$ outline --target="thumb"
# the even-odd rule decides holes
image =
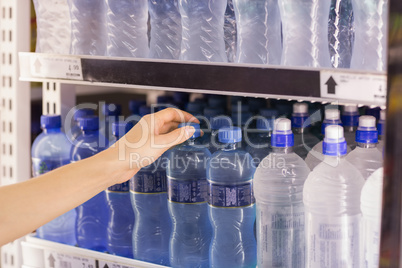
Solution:
[[[174,130],[166,134],[160,135],[158,135],[155,139],[157,143],[158,144],[163,145],[164,149],[168,149],[178,144],[182,143],[191,137],[195,132],[195,128],[191,126],[186,126]]]

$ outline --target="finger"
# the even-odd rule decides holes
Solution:
[[[159,128],[158,133],[155,133],[158,135],[165,134],[174,130],[178,128],[179,123],[177,122],[169,122],[164,124]]]
[[[182,127],[174,130],[166,134],[157,136],[155,138],[156,143],[164,146],[162,147],[166,150],[178,144],[182,143],[188,139],[194,134],[195,130],[195,128],[191,126],[185,126],[187,127]]]
[[[185,122],[192,122],[199,123],[199,120],[195,117],[189,113],[178,109],[172,108],[168,108],[154,114],[156,119],[156,120],[160,120],[164,122],[164,123],[169,122],[180,122],[178,123]]]

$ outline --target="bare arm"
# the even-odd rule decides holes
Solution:
[[[175,109],[167,109],[150,116],[146,116],[124,137],[116,143],[114,147],[108,149],[92,157],[67,165],[30,180],[21,183],[0,187],[0,246],[31,232],[46,223],[83,203],[108,187],[129,180],[139,169],[155,160],[169,148],[184,141],[193,134],[194,128],[177,129],[178,122],[198,121],[189,114]]]

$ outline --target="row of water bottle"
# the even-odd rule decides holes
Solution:
[[[308,141],[310,121],[306,104],[298,103],[293,106],[292,128],[295,135],[291,134],[290,121],[278,122],[273,130],[272,116],[276,113],[265,109],[266,117],[256,121],[261,131],[252,135],[252,143],[245,147],[249,153],[242,150],[242,128],[231,128],[232,122],[230,117],[214,115],[210,123],[212,132],[198,138],[199,131],[187,142],[169,151],[154,164],[141,170],[127,183],[111,187],[79,207],[38,230],[38,236],[52,240],[119,255],[176,267],[225,267],[229,265],[237,267],[254,267],[258,261],[259,267],[285,266],[290,267],[303,267],[307,251],[304,236],[304,207],[301,203],[303,184],[310,170],[292,150],[305,158],[314,144],[299,151],[300,141]],[[44,116],[43,121],[44,132],[35,143],[32,151],[34,174],[38,175],[67,163],[85,158],[103,149],[98,146],[104,139],[99,137],[96,117],[84,117],[78,120],[81,129],[77,133],[74,147],[60,132],[60,117]],[[352,137],[358,129],[356,137],[358,147],[348,157],[351,163],[368,174],[381,165],[382,161],[376,153],[375,120],[363,117],[360,128],[357,124],[359,115],[355,106],[346,106],[343,115],[345,129]],[[354,207],[356,219],[360,216],[355,207],[357,190],[344,181],[330,180],[330,187],[321,186],[330,191],[335,184],[347,191],[340,193],[354,196],[338,196],[338,200],[325,200],[331,193],[322,196],[319,208],[313,207],[323,188],[312,194],[312,215],[318,212],[317,217],[330,222],[322,223],[313,217],[312,224],[328,229],[328,236],[337,231],[350,232],[349,226],[331,225],[335,221],[332,216],[341,221],[350,216],[347,209],[339,207],[339,199],[347,199],[346,206]],[[346,161],[336,156],[344,153],[343,139],[339,146],[334,137],[323,140],[331,154],[324,157],[324,166],[334,171],[342,171],[331,167]],[[326,112],[323,126],[341,124],[338,111],[330,109]],[[364,227],[377,237],[360,235],[363,239],[378,239],[378,215],[373,213],[368,219],[377,225]],[[143,102],[132,102],[131,107],[134,114],[142,116],[151,111]],[[45,147],[52,136],[59,138],[57,148],[67,148],[62,156]],[[201,99],[185,105],[190,112],[208,115],[208,107],[199,110]],[[114,129],[115,140],[123,135],[131,125],[116,123]],[[210,98],[207,104],[225,107],[226,98]],[[335,215],[326,215],[326,204],[334,205],[334,211],[339,213]],[[253,191],[253,176],[256,166],[258,166],[254,181],[254,190],[257,201],[257,214],[255,210]],[[238,126],[243,126],[241,118],[248,113],[243,111],[237,116]],[[340,257],[359,251],[355,248],[341,252]],[[254,218],[257,215],[257,244],[255,239]],[[246,105],[239,105],[231,110],[242,109],[249,110]],[[377,249],[375,244],[368,256],[374,256]],[[383,112],[378,129],[383,130]],[[343,178],[357,178],[356,173],[352,176],[342,174]],[[359,233],[364,229],[358,228],[351,231]],[[331,255],[322,258],[337,259]],[[381,186],[375,185],[374,190],[379,190]],[[77,120],[81,112],[75,112]],[[370,205],[362,204],[362,210]],[[350,142],[352,148],[357,143]],[[335,153],[339,147],[343,151]],[[322,262],[315,267],[323,267]],[[356,220],[352,225],[362,222]],[[317,150],[321,156],[323,151]]]
[[[342,0],[303,1],[287,0],[161,0],[112,1],[78,0],[52,0],[42,1],[34,0],[38,29],[36,51],[45,53],[82,54],[144,58],[175,59],[196,61],[229,62],[295,66],[346,68],[385,71],[386,62],[387,0],[374,1]]]

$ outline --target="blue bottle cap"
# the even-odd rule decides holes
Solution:
[[[81,108],[83,109],[77,109],[74,113],[74,119],[76,122],[79,118],[87,116],[93,115],[95,114],[93,109],[85,108]]]
[[[364,143],[368,144],[373,143],[377,143],[378,141],[378,132],[376,128],[376,120],[374,116],[360,116],[359,120],[359,124],[358,128],[356,132],[356,136],[355,141],[358,143]]]
[[[327,126],[333,125],[337,125],[342,126],[342,122],[340,119],[340,111],[337,109],[326,109],[325,112],[325,118],[322,123],[321,130],[321,132],[324,136],[325,134],[325,130]]]
[[[323,145],[322,149],[324,155],[335,156],[341,156],[346,154],[347,152],[347,146],[346,141],[344,137],[344,130],[342,126],[336,125],[330,125],[326,127],[325,132],[325,137],[323,141]]]
[[[234,125],[239,126],[244,126],[247,122],[252,116],[253,115],[249,112],[239,113],[235,112],[237,113],[232,113],[232,121]]]
[[[359,118],[359,113],[357,105],[345,105],[343,109],[342,115],[341,118],[343,125],[346,126],[353,127],[358,126]]]
[[[57,128],[61,128],[61,116],[59,115],[42,115],[40,119],[40,123],[42,128],[45,129]]]
[[[129,109],[131,113],[131,114],[135,114],[138,115],[139,113],[139,108],[142,106],[146,105],[146,101],[144,100],[130,100],[129,103]]]
[[[91,130],[89,131],[94,131],[99,129],[99,118],[96,116],[88,116],[86,117],[80,118],[78,119],[79,127],[84,131]]]
[[[139,109],[139,115],[142,117],[146,115],[151,113],[151,108],[148,106],[141,106]]]
[[[204,116],[209,120],[214,117],[216,116],[223,115],[224,113],[224,109],[221,107],[208,107],[204,108]]]
[[[268,119],[266,118],[258,118],[257,121],[256,125],[258,130],[267,131],[273,131],[274,127],[274,123],[275,119],[273,118]]]
[[[113,136],[117,137],[119,138],[123,136],[128,132],[130,131],[130,129],[135,125],[131,122],[113,122],[112,126],[112,130]]]
[[[279,118],[275,120],[274,125],[274,129],[271,138],[271,145],[274,147],[290,147],[294,146],[294,136],[291,130],[291,122],[289,119],[285,118]]]
[[[215,95],[216,96],[211,96],[208,100],[208,105],[211,107],[218,108],[220,107],[224,109],[227,105],[226,98],[225,96]]]
[[[219,142],[224,143],[236,143],[242,141],[242,135],[241,128],[237,127],[225,127],[219,129],[218,136]]]
[[[200,132],[200,125],[196,123],[181,123],[178,125],[178,129],[179,128],[187,126],[191,126],[195,128],[195,132],[194,133],[190,139],[194,139],[200,137],[201,133]]]
[[[193,115],[201,115],[203,113],[204,103],[202,102],[189,102],[187,105],[186,111]]]
[[[270,118],[274,118],[278,117],[278,111],[275,109],[264,108],[259,110],[260,115],[264,117],[269,119]]]
[[[217,130],[221,128],[227,127],[231,127],[233,125],[232,122],[231,118],[227,116],[215,116],[217,117],[213,117],[210,122],[211,124],[211,129],[213,130]]]
[[[308,107],[307,103],[295,103],[293,104],[292,123],[292,128],[302,128],[307,126],[304,126],[305,121],[307,120],[309,116],[308,111]]]
[[[161,96],[158,96],[157,99],[157,103],[160,104],[172,104],[174,100],[173,101],[173,97],[165,95]]]
[[[174,92],[173,95],[173,99],[175,103],[185,103],[189,101],[189,98],[190,94],[186,92]]]
[[[117,116],[121,115],[121,105],[112,103],[108,104],[105,104],[102,108],[103,114],[106,116]]]

